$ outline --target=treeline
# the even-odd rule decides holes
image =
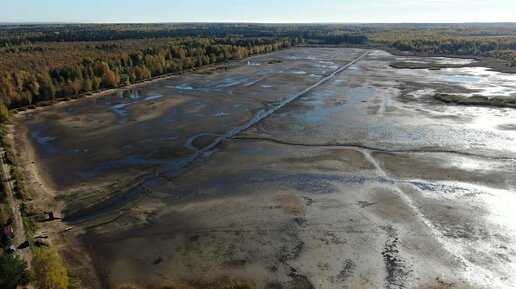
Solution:
[[[418,30],[414,31],[404,30],[403,31],[375,33],[369,37],[372,42],[397,49],[403,51],[408,51],[422,53],[430,55],[451,54],[456,55],[479,56],[491,57],[506,60],[508,65],[512,66],[516,65],[516,34],[512,35],[498,36],[487,36],[483,37],[475,36],[457,36],[458,31],[438,31]],[[465,34],[473,33],[471,32]]]
[[[516,50],[516,39],[501,38],[493,39],[469,39],[453,38],[431,39],[425,39],[417,37],[419,38],[401,39],[397,39],[391,42],[387,42],[387,44],[400,50],[404,50],[422,52],[433,54],[440,53],[455,53],[469,55],[481,55],[483,54],[488,55],[488,53],[493,51]]]
[[[295,25],[251,24],[64,24],[42,25],[8,25],[0,26],[0,47],[41,42],[65,42],[88,41],[105,41],[118,40],[186,37],[213,38],[272,38],[297,37],[312,41],[338,41],[339,37],[344,38],[350,35],[349,40],[362,43],[368,38],[361,32],[362,28],[354,26],[332,25],[305,25],[299,24]]]
[[[99,90],[126,85],[168,73],[178,73],[189,69],[200,68],[209,64],[220,63],[235,59],[241,59],[249,56],[274,51],[296,45],[302,40],[294,38],[273,39],[263,38],[214,39],[210,38],[182,38],[171,41],[170,45],[164,48],[156,48],[150,47],[134,52],[107,59],[93,59],[87,58],[72,66],[36,71],[26,71],[22,70],[6,73],[0,76],[0,100],[10,108],[14,108],[33,105],[37,103]]]
[[[337,41],[339,37],[346,38],[346,42],[350,41],[364,43],[368,37],[378,35],[395,35],[399,38],[415,35],[420,35],[425,39],[432,34],[453,37],[515,37],[516,31],[516,23],[482,23],[460,24],[431,24],[427,23],[411,24],[244,24],[230,23],[226,24],[194,23],[186,23],[184,24],[43,24],[21,25],[0,25],[0,47],[8,47],[16,45],[44,42],[110,41],[116,40],[170,38],[181,37],[218,38],[273,38],[296,37],[309,41],[328,42]]]

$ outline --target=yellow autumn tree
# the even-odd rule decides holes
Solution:
[[[9,112],[7,106],[1,102],[0,103],[0,123],[4,123],[8,122],[9,118]]]
[[[48,248],[42,248],[35,251],[32,262],[32,275],[35,287],[38,289],[66,289],[68,286],[68,278],[66,269],[63,262],[59,256],[56,250]]]

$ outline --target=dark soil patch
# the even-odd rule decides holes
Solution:
[[[399,255],[398,244],[399,241],[396,230],[391,226],[388,226],[383,229],[387,232],[388,237],[386,243],[385,241],[384,249],[381,253],[383,257],[387,275],[386,274],[385,280],[387,284],[387,288],[404,288],[404,282],[409,272],[406,269],[404,264]]]
[[[284,246],[281,248],[279,258],[278,258],[280,262],[284,263],[288,261],[297,259],[300,255],[304,247],[304,242],[299,240],[299,241],[294,244],[291,246]]]
[[[516,99],[512,99],[503,97],[496,97],[490,98],[483,96],[479,95],[475,95],[470,97],[463,96],[450,94],[437,94],[433,97],[436,99],[446,103],[453,103],[463,105],[471,105],[486,106],[505,107],[516,108]]]
[[[288,275],[293,279],[287,284],[287,288],[296,289],[315,289],[315,288],[308,278],[304,275],[300,274],[293,268],[291,268],[291,273]]]
[[[439,70],[445,68],[461,68],[465,66],[466,65],[447,64],[425,63],[403,62],[394,62],[390,64],[390,67],[398,69],[420,69]]]

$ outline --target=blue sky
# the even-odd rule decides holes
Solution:
[[[243,1],[231,0],[0,0],[0,22],[93,22],[97,23],[114,22],[278,22],[282,23],[287,22],[516,22],[516,0],[247,0]]]

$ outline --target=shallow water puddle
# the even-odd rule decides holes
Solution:
[[[462,82],[473,83],[481,81],[483,78],[478,76],[462,75],[441,75],[437,77],[442,80],[456,82]]]
[[[127,123],[127,116],[128,112],[123,109],[128,106],[144,102],[156,100],[161,98],[164,96],[161,94],[151,95],[141,98],[143,97],[139,95],[137,90],[126,90],[118,93],[120,97],[124,98],[137,99],[126,103],[121,103],[110,106],[110,109],[114,111],[120,118],[117,122],[117,124],[123,124]],[[111,103],[107,104],[110,105]]]

